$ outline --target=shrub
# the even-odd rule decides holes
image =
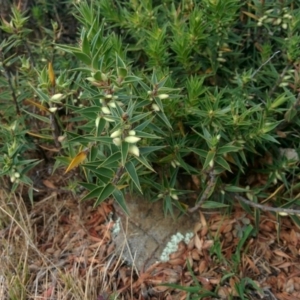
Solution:
[[[12,22],[3,21],[2,27],[10,36],[2,45],[2,70],[7,73],[8,64],[14,64],[19,73],[18,86],[22,93],[14,100],[15,108],[20,107],[21,115],[45,124],[38,136],[42,141],[49,140],[60,150],[55,167],[64,165],[68,171],[80,165],[86,179],[79,184],[89,190],[82,200],[95,198],[95,205],[112,196],[126,212],[124,196],[128,191],[142,193],[153,201],[162,198],[164,211],[172,213],[174,205],[184,212],[189,209],[185,201],[190,191],[179,183],[184,175],[192,176],[198,196],[194,207],[223,207],[236,201],[230,192],[243,192],[254,203],[262,199],[272,200],[275,206],[291,207],[298,199],[293,197],[297,190],[294,180],[298,175],[297,161],[280,154],[283,147],[298,150],[299,122],[297,116],[299,101],[299,33],[300,22],[299,3],[295,1],[267,2],[230,0],[180,1],[128,1],[116,2],[103,0],[90,2],[81,0],[76,6],[75,16],[81,27],[77,45],[56,44],[59,27],[55,22],[44,41],[38,41],[49,54],[43,58],[53,57],[47,68],[45,58],[34,67],[30,59],[42,53],[37,44],[25,46],[25,54],[21,57],[19,45],[30,32],[25,28],[27,18],[14,8]],[[24,139],[24,132],[31,133],[30,125],[23,121],[18,134]],[[6,94],[15,89],[2,79],[2,88]],[[14,169],[11,163],[1,175],[10,176]],[[6,58],[13,48],[19,56]],[[249,210],[249,203],[243,202],[244,208]],[[11,157],[4,145],[2,151]],[[13,113],[8,123],[15,122]],[[49,43],[49,35],[53,37],[54,43]]]

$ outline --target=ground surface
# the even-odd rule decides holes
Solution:
[[[237,297],[236,286],[246,278],[254,280],[261,289],[260,293],[248,288],[246,299],[300,299],[300,232],[287,217],[281,219],[281,230],[277,236],[277,219],[268,212],[261,217],[259,234],[250,238],[245,242],[239,258],[239,262],[234,265],[237,247],[246,226],[253,223],[253,218],[237,207],[230,217],[217,213],[206,215],[198,212],[189,229],[194,232],[194,236],[188,245],[180,243],[177,252],[170,256],[170,261],[166,263],[149,264],[149,253],[144,251],[144,261],[148,263],[148,269],[136,268],[126,263],[116,247],[111,231],[114,224],[112,213],[116,214],[113,203],[109,201],[96,208],[92,206],[92,202],[81,203],[79,199],[68,194],[49,190],[49,193],[32,207],[24,204],[25,200],[18,196],[9,196],[2,190],[1,199],[0,255],[2,267],[0,271],[2,299],[15,299],[16,294],[20,299],[93,299],[97,300],[110,299],[187,299],[187,293],[177,289],[160,285],[164,283],[175,283],[186,287],[195,285],[191,272],[186,268],[189,261],[197,280],[205,290],[216,291],[218,297],[209,296],[203,299],[230,299],[230,294]],[[143,223],[143,219],[133,218],[135,223]],[[153,217],[153,226],[157,225],[157,219]],[[146,231],[151,232],[151,223]],[[139,215],[143,214],[141,205]]]

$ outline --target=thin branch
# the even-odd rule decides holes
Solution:
[[[233,196],[238,200],[245,203],[250,206],[256,208],[258,208],[264,211],[268,211],[278,213],[282,213],[290,215],[300,214],[300,210],[291,209],[281,208],[280,207],[278,208],[270,207],[253,202],[243,197],[237,195]]]
[[[265,62],[252,74],[251,78],[254,78],[256,74],[260,71],[262,67],[268,63],[268,62],[274,58],[274,56],[278,54],[279,53],[281,52],[279,51],[277,51]]]
[[[189,209],[188,208],[188,212],[192,213],[199,209],[201,207],[205,200],[207,200],[213,187],[214,187],[216,181],[216,177],[214,173],[214,169],[212,168],[209,172],[209,179],[206,187],[203,193],[199,202],[193,207]]]

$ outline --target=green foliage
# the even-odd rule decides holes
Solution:
[[[17,89],[23,92],[14,96],[13,103],[2,103],[21,115],[17,128],[17,140],[11,135],[3,132],[3,153],[9,153],[8,145],[16,144],[15,153],[26,153],[30,143],[26,134],[38,138],[40,143],[52,144],[60,153],[57,157],[55,168],[62,166],[69,170],[80,165],[86,181],[81,183],[88,191],[83,200],[94,198],[96,205],[112,196],[126,212],[124,193],[131,192],[142,193],[153,201],[161,199],[165,213],[173,213],[174,205],[184,213],[188,208],[184,201],[190,191],[179,183],[182,175],[188,175],[198,179],[198,203],[208,200],[203,207],[225,207],[233,201],[228,192],[241,192],[257,202],[261,199],[275,199],[274,205],[288,207],[294,205],[292,187],[298,172],[298,160],[290,160],[280,154],[280,148],[299,148],[298,135],[299,121],[297,117],[299,80],[299,33],[300,21],[299,4],[294,1],[286,1],[280,4],[233,0],[177,1],[101,1],[81,1],[74,5],[74,14],[81,26],[77,44],[58,43],[61,28],[57,22],[52,22],[52,29],[44,29],[41,41],[32,39],[32,30],[27,25],[29,16],[13,7],[10,21],[3,20],[1,29],[8,34],[1,46],[3,74],[9,74],[0,80],[6,96]],[[264,175],[264,184],[249,186],[249,171]],[[3,176],[14,176],[16,162],[8,164],[3,156],[0,166],[5,166]],[[37,23],[42,22],[40,10],[49,11],[50,7],[37,5],[31,11]],[[15,121],[12,113],[2,131],[12,127]],[[268,198],[282,184],[285,190]],[[271,165],[266,158],[266,152],[273,157]],[[25,122],[25,116],[34,121],[30,124]],[[33,123],[37,125],[39,132],[32,130]],[[15,72],[8,71],[12,65]],[[24,174],[24,183],[29,183]],[[250,207],[243,203],[245,210]],[[255,222],[259,223],[259,213]]]

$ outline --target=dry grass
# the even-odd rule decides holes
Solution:
[[[202,299],[228,299],[232,296],[238,297],[237,287],[243,287],[249,299],[299,299],[300,295],[300,230],[287,218],[283,218],[278,237],[276,232],[277,224],[276,217],[269,213],[261,216],[260,229],[256,237],[250,237],[245,243],[238,262],[233,269],[234,254],[240,241],[239,232],[243,231],[243,224],[254,223],[254,218],[238,208],[229,216],[218,214],[211,215],[207,221],[202,214],[194,229],[195,236],[188,245],[181,243],[177,252],[172,254],[169,262],[155,264],[138,274],[136,270],[122,262],[121,255],[116,253],[110,230],[114,222],[109,218],[113,210],[112,202],[104,202],[98,208],[93,208],[92,202],[80,202],[69,195],[53,193],[46,196],[32,206],[26,204],[22,197],[0,191],[0,300],[46,299],[103,300],[114,299],[185,300],[188,293],[173,286],[166,287],[159,284],[171,283],[188,288],[198,284],[197,294],[200,290],[213,292],[217,297],[206,297]],[[244,286],[245,278],[253,280],[261,290],[259,294],[255,289]],[[194,278],[187,268],[187,260],[191,266]]]
[[[0,299],[72,299],[76,300],[89,299],[106,299],[107,291],[111,294],[112,279],[120,263],[120,259],[107,251],[110,245],[109,221],[101,227],[101,223],[105,223],[106,212],[102,209],[93,211],[89,205],[76,204],[73,200],[59,200],[56,194],[52,194],[33,206],[29,211],[22,198],[15,195],[9,195],[1,190],[0,195],[0,218],[1,222],[0,233],[0,258],[1,262],[0,277],[2,283],[0,291],[3,295]],[[89,228],[86,223],[94,224],[90,217],[92,213],[96,219],[96,211],[103,213],[98,215],[100,227],[96,232],[101,232],[102,237],[94,233],[92,239],[88,233]],[[91,213],[86,219],[84,215],[87,211]],[[110,299],[118,299],[112,295]]]

